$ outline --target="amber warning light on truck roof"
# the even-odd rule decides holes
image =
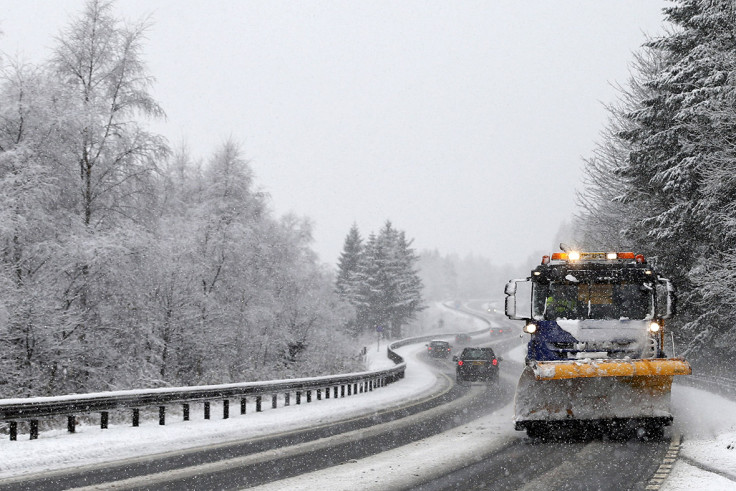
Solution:
[[[601,252],[583,252],[571,251],[569,252],[563,252],[553,253],[551,257],[551,261],[568,261],[591,260],[636,260],[637,263],[645,263],[645,258],[642,254],[636,255],[632,252],[609,252],[605,253]],[[550,256],[542,256],[542,264],[549,264],[550,260]]]

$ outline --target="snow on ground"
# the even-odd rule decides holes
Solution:
[[[177,452],[185,449],[239,440],[317,425],[338,418],[347,418],[393,406],[397,401],[419,399],[430,393],[437,382],[437,376],[422,363],[415,359],[416,353],[423,351],[424,346],[414,344],[396,350],[408,360],[405,379],[379,389],[346,397],[317,400],[315,396],[308,405],[303,397],[301,405],[296,405],[292,396],[290,406],[284,407],[283,394],[275,410],[271,409],[270,398],[264,399],[263,412],[257,413],[253,402],[249,400],[246,415],[241,415],[231,407],[229,419],[223,421],[221,403],[211,403],[211,420],[202,419],[203,410],[200,404],[191,404],[191,420],[187,422],[177,419],[173,411],[167,413],[167,425],[159,426],[157,420],[142,421],[139,428],[130,427],[130,423],[112,424],[105,431],[94,425],[78,425],[76,434],[70,434],[63,430],[42,431],[37,440],[30,441],[27,434],[19,434],[18,441],[0,440],[0,479],[23,474],[80,466],[167,452]],[[369,367],[378,369],[394,365],[386,356],[386,345],[382,342],[380,353],[369,354]]]
[[[675,427],[683,434],[683,441],[680,452],[680,459],[674,464],[670,476],[661,488],[664,491],[674,491],[698,489],[709,490],[736,490],[736,402],[702,390],[675,384],[672,391],[672,409]]]
[[[166,452],[179,453],[188,449],[287,431],[387,408],[401,401],[422,398],[434,390],[438,378],[428,366],[417,359],[416,355],[424,350],[423,342],[398,349],[408,362],[405,379],[380,389],[343,398],[317,401],[284,407],[282,398],[276,411],[264,404],[264,412],[258,413],[250,402],[247,415],[232,414],[229,420],[217,419],[223,415],[219,404],[212,404],[212,420],[201,420],[202,406],[192,405],[192,422],[177,421],[173,410],[167,416],[167,426],[159,426],[155,420],[145,421],[139,429],[130,427],[129,422],[112,425],[106,431],[92,425],[79,425],[77,434],[69,434],[64,430],[42,432],[38,440],[27,440],[27,435],[19,435],[19,441],[0,440],[0,480],[24,474],[81,466]],[[416,475],[435,476],[445,471],[431,455],[440,455],[447,466],[491,453],[509,440],[522,436],[511,427],[513,408],[509,405],[494,413],[427,439],[411,443],[384,453],[261,487],[263,491],[279,489],[384,489],[403,486]],[[728,490],[736,488],[736,402],[696,389],[675,384],[672,394],[675,425],[684,436],[679,458],[661,489],[665,491],[677,491],[697,488],[705,490]],[[370,369],[385,368],[393,364],[385,357],[386,347],[382,341],[379,349],[367,350]],[[520,346],[503,356],[518,361],[523,361],[524,347]]]

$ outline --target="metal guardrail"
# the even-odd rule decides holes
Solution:
[[[277,408],[277,395],[284,393],[284,406],[290,405],[291,393],[295,393],[295,404],[301,404],[302,393],[306,398],[306,402],[311,402],[313,390],[317,399],[330,398],[331,394],[336,398],[369,391],[379,388],[403,378],[405,374],[406,362],[395,350],[406,345],[456,335],[452,333],[439,333],[403,339],[390,344],[387,348],[387,355],[397,366],[387,369],[321,377],[176,388],[139,389],[109,392],[15,399],[0,399],[0,421],[7,421],[10,440],[17,440],[19,422],[28,422],[30,439],[38,439],[39,419],[58,416],[67,416],[67,429],[71,434],[76,431],[76,415],[100,412],[100,426],[104,429],[108,427],[109,411],[132,409],[132,426],[139,426],[141,408],[158,406],[159,424],[165,425],[166,405],[182,404],[183,420],[189,420],[189,403],[203,403],[205,419],[210,419],[210,401],[223,401],[223,419],[229,418],[230,399],[240,399],[240,414],[246,414],[246,400],[255,398],[256,411],[261,412],[264,396],[271,396],[271,408]],[[460,309],[453,309],[464,313],[488,321],[480,316]],[[481,329],[468,334],[478,334],[486,331]]]
[[[719,376],[701,375],[694,374],[686,377],[678,377],[676,381],[680,384],[690,386],[695,388],[707,390],[709,392],[717,394],[736,401],[736,379],[728,378]]]
[[[39,418],[67,415],[67,428],[70,433],[76,432],[76,415],[100,412],[100,427],[104,429],[108,427],[108,412],[112,410],[132,409],[132,426],[139,426],[141,408],[159,406],[159,425],[165,425],[166,405],[182,404],[183,420],[189,420],[189,403],[204,403],[205,420],[210,418],[210,401],[223,401],[223,418],[229,418],[230,399],[240,399],[240,412],[245,415],[247,398],[255,398],[257,413],[262,410],[263,397],[270,395],[272,408],[277,408],[277,395],[283,393],[285,406],[290,405],[291,393],[295,393],[295,404],[301,404],[302,393],[306,396],[306,402],[311,402],[313,390],[318,400],[322,398],[323,390],[326,399],[333,393],[334,398],[371,391],[403,378],[405,374],[406,363],[400,355],[394,351],[398,347],[422,341],[426,336],[398,341],[387,346],[388,356],[397,365],[388,369],[320,377],[191,387],[146,389],[58,396],[15,399],[0,399],[0,420],[8,423],[10,440],[17,440],[19,422],[28,421],[30,439],[37,439]]]

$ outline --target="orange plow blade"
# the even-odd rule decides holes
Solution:
[[[592,360],[537,362],[533,370],[536,380],[548,380],[599,377],[618,377],[661,376],[688,375],[693,373],[689,363],[683,359],[677,358],[667,359],[608,360]]]
[[[660,425],[668,424],[673,419],[670,410],[670,395],[672,382],[675,375],[689,375],[692,371],[690,365],[682,358],[664,359],[641,359],[629,360],[595,359],[543,362],[525,368],[519,381],[515,402],[515,419],[517,429],[543,423],[606,420],[627,420],[650,421]]]

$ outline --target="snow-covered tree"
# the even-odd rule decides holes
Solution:
[[[676,0],[674,6],[664,9],[666,18],[675,28],[645,45],[647,63],[637,67],[638,77],[619,109],[613,112],[614,120],[599,153],[588,162],[588,175],[593,191],[584,195],[583,223],[589,226],[597,222],[596,235],[605,240],[621,235],[624,243],[656,260],[660,269],[673,279],[680,293],[680,307],[677,324],[682,338],[688,342],[688,353],[715,349],[733,351],[732,304],[723,280],[732,277],[734,241],[732,230],[734,211],[736,155],[733,136],[736,132],[735,76],[736,70],[736,39],[733,34],[736,12],[733,2],[724,0]]]
[[[113,2],[90,0],[78,18],[61,34],[51,62],[38,66],[4,63],[0,79],[0,398],[151,386],[212,383],[323,374],[328,370],[353,370],[362,368],[353,345],[340,331],[350,313],[333,290],[333,279],[311,249],[310,221],[291,216],[275,219],[267,207],[267,195],[255,187],[253,173],[237,144],[227,141],[207,160],[193,160],[183,145],[171,158],[162,138],[147,132],[139,119],[163,114],[149,93],[151,81],[140,56],[146,24],[125,24],[112,15]]]
[[[350,293],[355,290],[355,280],[363,251],[363,241],[356,223],[354,223],[345,239],[343,250],[338,260],[338,272],[336,282],[336,290],[338,294],[349,297]]]
[[[373,332],[380,326],[389,337],[396,338],[402,336],[402,328],[424,308],[422,297],[422,282],[416,267],[418,259],[403,231],[397,231],[388,220],[378,234],[371,233],[361,252],[358,265],[351,288],[343,294],[344,298],[356,308],[355,320],[358,332]],[[345,241],[352,244],[358,232],[355,225]]]
[[[148,24],[123,25],[112,13],[113,1],[88,0],[82,15],[70,23],[58,39],[58,44],[52,62],[52,69],[61,82],[62,97],[70,101],[74,112],[70,115],[69,150],[76,160],[65,170],[78,176],[77,194],[73,198],[81,220],[85,225],[104,230],[115,217],[131,219],[141,212],[131,197],[145,194],[149,189],[149,180],[156,167],[156,161],[167,154],[168,148],[163,138],[146,131],[133,116],[162,117],[164,112],[149,93],[154,79],[147,72],[142,56],[142,43]]]
[[[335,290],[338,295],[349,303],[356,304],[360,290],[358,278],[358,274],[364,250],[363,243],[357,224],[354,223],[345,239],[343,250],[338,260],[338,269]],[[356,311],[356,315],[347,322],[345,330],[352,335],[356,336],[361,333],[365,322],[357,316],[363,313]]]

